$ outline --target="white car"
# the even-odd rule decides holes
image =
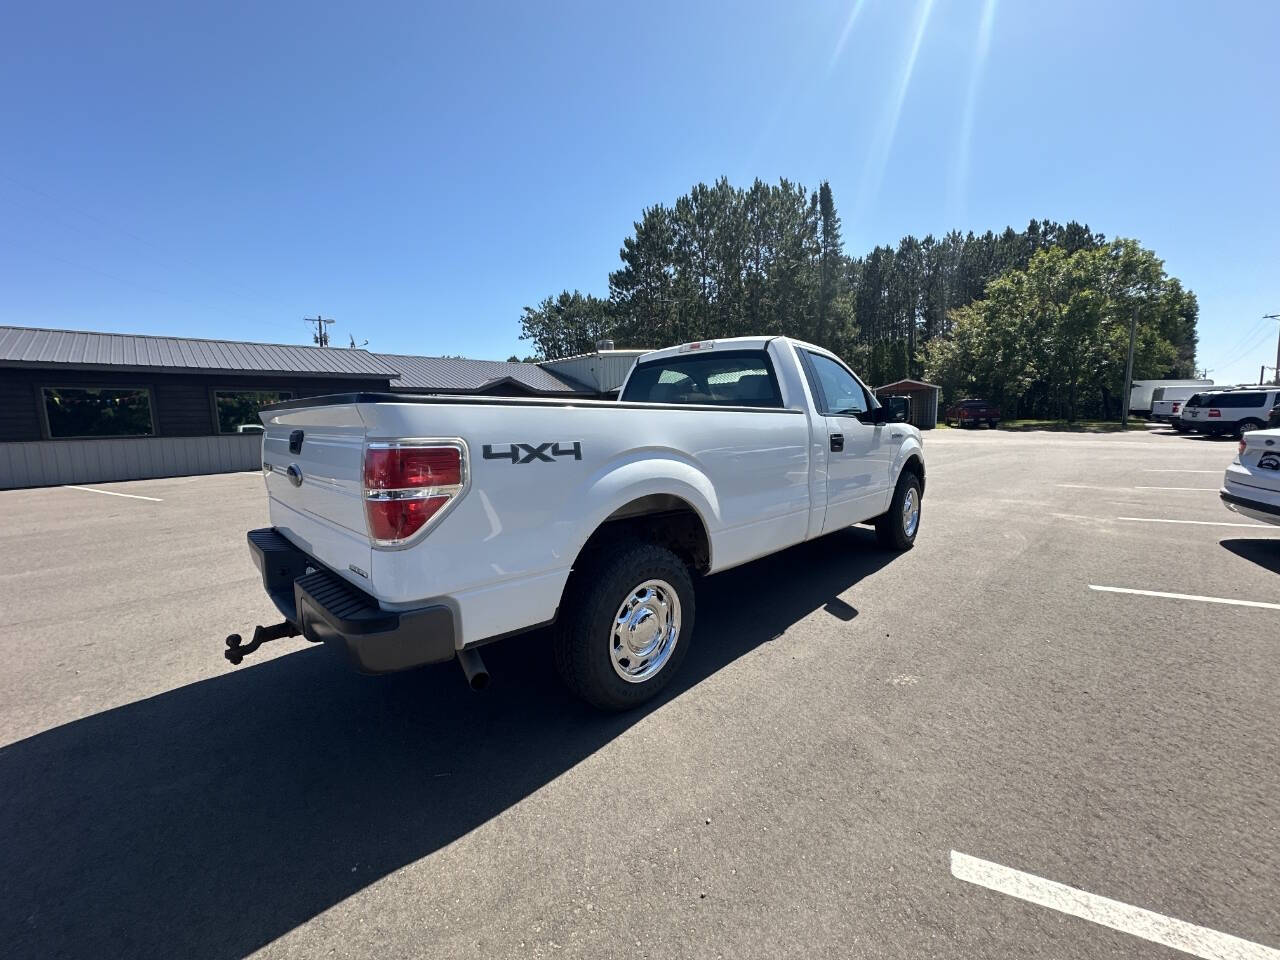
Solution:
[[[1151,405],[1148,420],[1176,426],[1183,403],[1195,394],[1203,392],[1213,384],[1210,380],[1207,384],[1156,387],[1151,394]]]
[[[250,552],[285,622],[258,630],[250,644],[229,636],[227,656],[234,664],[264,641],[302,633],[308,640],[339,642],[365,672],[386,672],[457,658],[474,687],[488,681],[476,647],[501,637],[555,622],[557,667],[571,689],[600,708],[627,709],[655,694],[676,670],[692,639],[696,575],[713,574],[819,536],[871,520],[883,546],[910,549],[919,531],[925,470],[920,432],[890,413],[836,355],[786,337],[757,337],[688,344],[640,356],[615,401],[353,394],[295,400],[264,408],[263,463],[272,527],[249,532]]]
[[[1185,400],[1154,400],[1152,404],[1152,408],[1149,417],[1150,421],[1172,425],[1177,429],[1182,429],[1179,423],[1180,413]]]
[[[1253,519],[1280,525],[1280,429],[1266,429],[1247,432],[1240,442],[1238,455],[1227,469],[1220,495],[1224,503],[1229,509]]]

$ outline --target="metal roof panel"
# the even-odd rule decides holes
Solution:
[[[0,326],[0,364],[11,366],[31,365],[36,366],[78,365],[100,367],[147,368],[220,372],[306,374],[382,378],[397,377],[397,369],[367,350],[282,344],[249,343],[232,341]]]

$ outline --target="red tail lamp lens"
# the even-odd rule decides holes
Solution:
[[[364,484],[367,490],[386,490],[457,485],[461,483],[461,451],[454,447],[406,447],[370,448],[367,452],[364,474]]]
[[[408,539],[423,528],[450,500],[461,492],[465,470],[462,447],[450,445],[379,444],[367,448],[364,466],[364,500],[369,536],[375,542],[384,545],[395,545]]]
[[[401,541],[411,536],[424,526],[429,519],[449,501],[450,497],[441,495],[423,498],[403,499],[377,499],[365,501],[370,534],[376,541]]]

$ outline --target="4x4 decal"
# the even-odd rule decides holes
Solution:
[[[504,449],[499,445],[483,444],[482,455],[484,459],[507,459],[513,464],[527,464],[535,461],[554,462],[555,458],[570,457],[578,461],[582,460],[581,441],[568,442],[546,442],[537,444],[521,443],[506,444]]]

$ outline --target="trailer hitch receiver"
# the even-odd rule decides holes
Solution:
[[[233,634],[226,637],[225,643],[227,648],[224,652],[224,656],[232,665],[239,665],[248,654],[252,653],[265,643],[275,640],[299,635],[299,629],[289,620],[270,626],[256,625],[251,641],[245,644],[240,634]]]

